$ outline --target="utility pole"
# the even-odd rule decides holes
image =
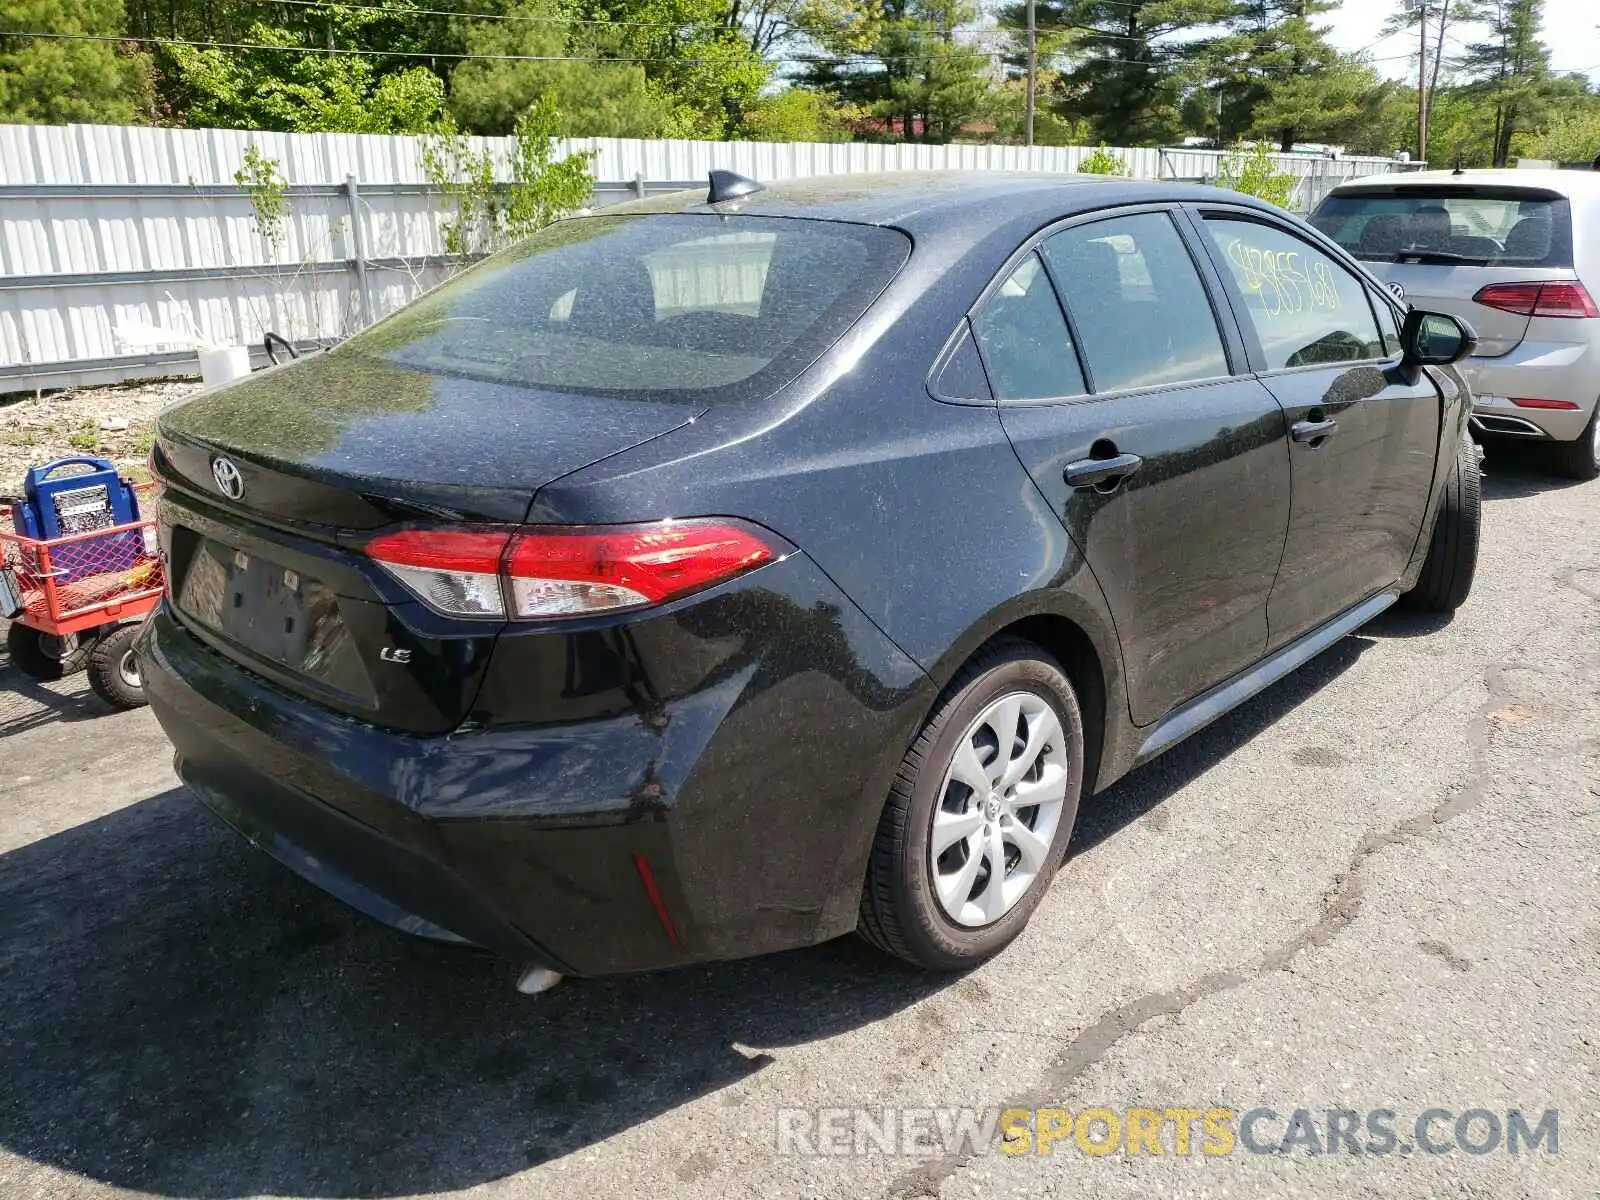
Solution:
[[[1026,10],[1027,16],[1027,65],[1025,119],[1025,145],[1034,146],[1034,136],[1037,66],[1035,0],[1027,0]]]
[[[1426,161],[1428,140],[1428,21],[1430,0],[1421,0],[1419,7],[1420,52],[1418,82],[1417,155],[1419,161]]]

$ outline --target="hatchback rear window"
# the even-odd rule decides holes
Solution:
[[[1372,261],[1481,265],[1501,264],[1561,268],[1573,266],[1570,205],[1565,198],[1538,189],[1440,186],[1385,189],[1331,194],[1318,206],[1310,221],[1356,257]]]
[[[347,343],[348,350],[418,370],[554,390],[664,399],[730,399],[780,386],[821,353],[857,319],[908,258],[911,243],[902,233],[880,227],[808,219],[685,215],[601,216],[561,221],[463,275]]]

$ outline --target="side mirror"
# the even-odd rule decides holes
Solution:
[[[1404,362],[1411,366],[1452,364],[1472,354],[1478,343],[1477,334],[1467,322],[1452,315],[1425,311],[1413,308],[1407,313],[1401,333]]]

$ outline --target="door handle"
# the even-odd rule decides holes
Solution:
[[[1144,462],[1140,456],[1132,454],[1119,454],[1106,458],[1091,458],[1079,460],[1068,464],[1063,473],[1066,484],[1075,488],[1111,486],[1102,490],[1113,490],[1127,477],[1135,473]]]
[[[1294,423],[1291,427],[1291,438],[1298,443],[1310,443],[1315,444],[1337,432],[1337,421],[1331,418],[1320,420],[1304,420]]]

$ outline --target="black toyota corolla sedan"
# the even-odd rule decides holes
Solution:
[[[334,349],[201,396],[163,415],[153,456],[171,591],[140,642],[148,695],[193,792],[261,848],[354,907],[411,932],[481,945],[530,965],[539,978],[641,970],[803,946],[856,930],[886,950],[934,970],[972,966],[1019,934],[1063,859],[1081,800],[1235,706],[1397,601],[1451,611],[1470,589],[1478,539],[1478,462],[1466,432],[1470,396],[1450,364],[1472,349],[1473,333],[1454,318],[1404,310],[1335,244],[1281,211],[1232,193],[1184,185],[1064,176],[899,174],[826,178],[759,188],[741,180],[559,222]]]

